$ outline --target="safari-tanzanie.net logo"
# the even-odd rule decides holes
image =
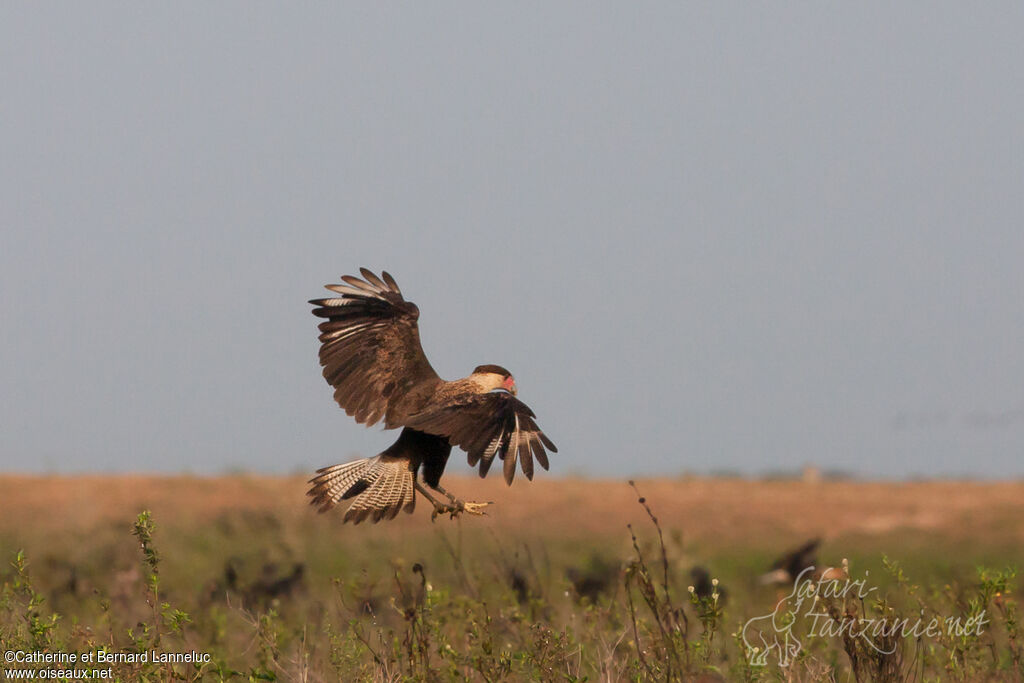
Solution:
[[[817,573],[814,566],[806,567],[794,581],[791,593],[779,600],[771,613],[749,619],[744,626],[740,635],[745,646],[747,660],[753,666],[765,666],[774,659],[780,667],[788,667],[799,655],[808,640],[816,638],[858,639],[867,647],[882,655],[891,655],[899,648],[901,639],[980,636],[989,622],[984,608],[969,616],[926,616],[923,610],[917,617],[902,617],[894,614],[870,616],[863,613],[862,606],[879,597],[877,587],[869,585],[867,571],[863,579],[850,578],[848,564],[844,559],[843,568],[829,568]]]

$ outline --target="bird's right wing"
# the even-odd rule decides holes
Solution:
[[[423,353],[418,332],[418,307],[404,299],[394,279],[386,271],[379,277],[365,268],[360,268],[363,279],[348,275],[340,276],[345,284],[332,284],[325,287],[341,296],[309,301],[314,305],[313,314],[327,320],[319,325],[321,346],[319,356],[325,379],[335,389],[334,396],[337,403],[358,422],[371,426],[383,418],[387,427],[394,426],[396,404],[421,382],[440,379]]]
[[[522,470],[528,479],[533,479],[533,460],[548,470],[548,460],[545,448],[557,453],[555,445],[540,429],[530,408],[507,391],[492,392],[467,394],[447,404],[410,417],[406,425],[412,428],[447,437],[451,444],[460,447],[467,452],[470,466],[479,465],[480,476],[485,477],[496,456],[504,461],[503,472],[507,483],[512,484],[518,458]]]

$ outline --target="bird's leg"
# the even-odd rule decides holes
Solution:
[[[415,489],[430,501],[434,508],[432,515],[432,520],[436,518],[439,514],[448,513],[455,514],[455,508],[454,504],[450,505],[443,504],[431,495],[427,489],[423,487],[417,479],[413,481]]]
[[[456,498],[439,484],[435,484],[433,488],[444,495],[451,501],[451,505],[454,509],[451,513],[453,517],[459,513],[464,512],[475,515],[485,515],[483,508],[494,503],[492,502],[467,502]]]

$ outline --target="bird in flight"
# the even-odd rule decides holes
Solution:
[[[324,378],[334,389],[334,401],[359,423],[370,426],[382,421],[386,429],[403,427],[398,439],[378,456],[318,469],[308,494],[321,513],[344,501],[352,500],[342,521],[353,521],[392,519],[401,511],[413,512],[417,491],[433,503],[433,517],[446,512],[453,517],[462,513],[481,515],[489,503],[467,502],[456,498],[439,484],[453,445],[467,452],[470,466],[479,466],[480,477],[485,477],[496,458],[503,461],[504,480],[511,486],[518,463],[527,480],[533,477],[535,463],[548,470],[547,449],[557,453],[557,448],[538,426],[530,408],[516,397],[517,389],[512,373],[499,365],[478,365],[467,378],[446,382],[433,370],[421,347],[417,322],[420,312],[415,304],[405,300],[394,278],[385,271],[379,276],[361,267],[362,278],[343,274],[342,283],[325,286],[337,296],[311,300],[314,315],[326,320],[319,324],[320,358]],[[448,499],[440,502],[423,484]]]

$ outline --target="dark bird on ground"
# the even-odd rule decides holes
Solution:
[[[601,596],[610,591],[618,584],[622,574],[621,565],[603,556],[594,554],[591,558],[589,564],[582,568],[570,567],[566,569],[566,577],[572,586],[576,599],[580,601],[586,599],[595,604]]]
[[[222,579],[211,582],[206,590],[204,602],[209,603],[220,601],[227,596],[230,601],[232,595],[239,597],[246,604],[270,605],[274,600],[288,598],[305,589],[305,567],[303,563],[294,563],[290,571],[286,574],[277,563],[271,562],[263,565],[260,577],[244,584],[238,570],[245,574],[245,562],[235,556],[225,562]]]
[[[290,596],[302,587],[304,581],[305,567],[303,563],[295,563],[288,574],[281,574],[276,564],[272,563],[264,566],[262,577],[251,585],[248,590],[249,595],[258,602],[268,603],[275,599]]]
[[[512,568],[508,573],[509,585],[516,597],[517,601],[520,605],[524,605],[528,603],[531,595],[531,590],[527,578],[516,569]]]
[[[723,586],[714,582],[708,570],[701,566],[696,566],[691,569],[690,575],[693,581],[694,594],[703,599],[711,599],[714,594],[718,594],[717,604],[724,607],[727,597],[727,592]]]
[[[821,538],[814,538],[799,547],[788,552],[776,560],[773,564],[770,571],[760,577],[760,584],[791,584],[797,580],[806,569],[817,566],[817,550],[821,542]],[[803,578],[813,578],[807,575]]]
[[[446,382],[433,370],[421,347],[417,322],[420,312],[414,303],[405,300],[394,279],[386,271],[379,276],[361,267],[361,277],[342,275],[343,284],[326,285],[337,297],[311,300],[314,315],[327,319],[319,325],[321,346],[319,356],[325,379],[334,389],[334,400],[359,423],[369,426],[381,421],[386,429],[403,427],[397,441],[375,457],[323,468],[311,480],[310,501],[322,513],[344,500],[352,501],[342,521],[393,519],[400,511],[413,512],[417,491],[433,503],[433,514],[482,514],[487,503],[467,502],[456,498],[439,484],[453,445],[467,451],[470,466],[479,466],[480,477],[485,477],[496,457],[503,461],[503,473],[508,485],[513,482],[517,461],[527,480],[533,477],[535,460],[544,470],[549,466],[547,451],[558,452],[551,440],[541,431],[530,408],[516,398],[517,388],[512,374],[499,365],[478,365],[467,378]],[[437,500],[422,484],[448,498],[448,504]]]
[[[223,583],[225,588],[230,591],[237,591],[239,587],[238,574],[236,565],[237,561],[235,558],[230,558],[225,562],[224,573],[224,579]]]

